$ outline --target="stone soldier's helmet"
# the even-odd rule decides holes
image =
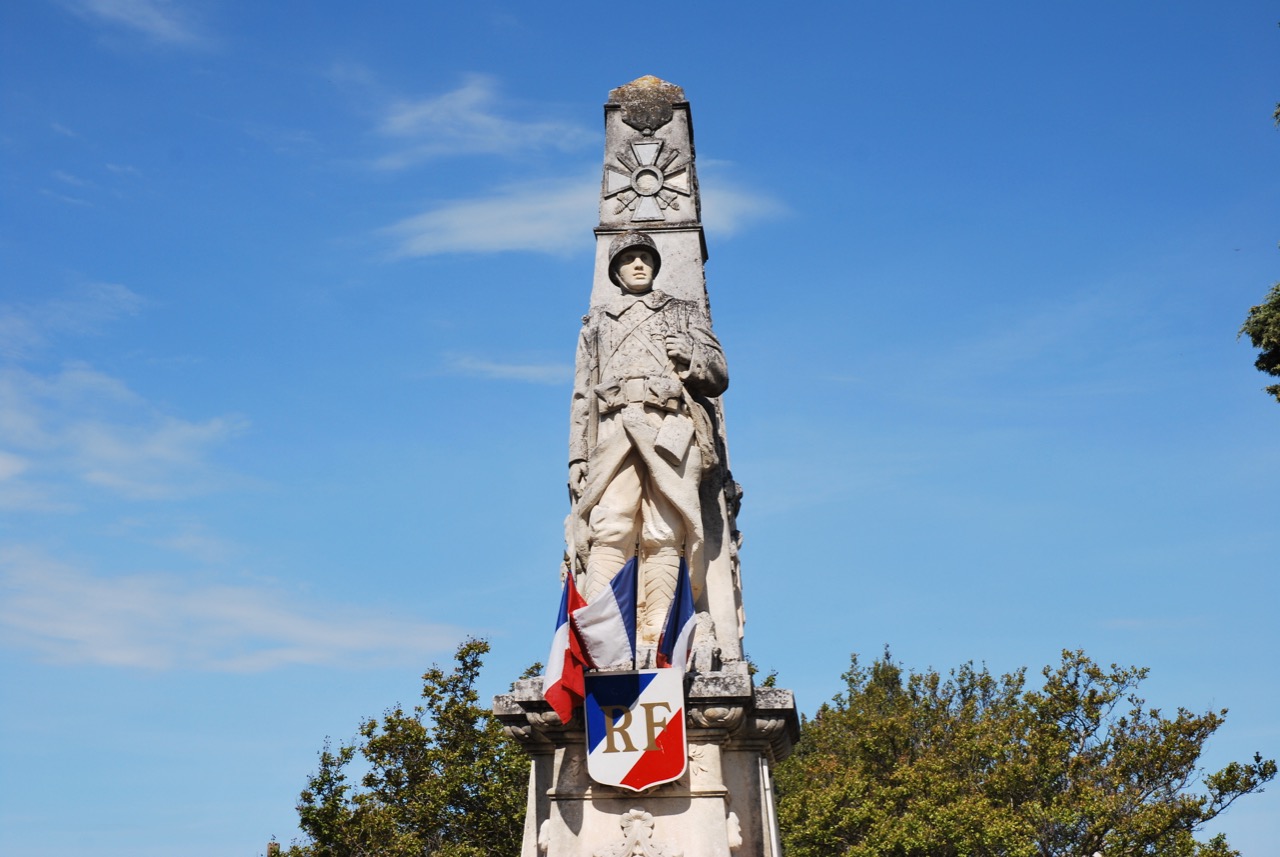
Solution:
[[[661,267],[661,257],[652,238],[647,234],[636,231],[629,231],[617,235],[609,245],[609,264],[608,268],[611,281],[620,285],[616,279],[614,263],[617,257],[627,249],[645,249],[652,255],[654,266],[655,279]]]

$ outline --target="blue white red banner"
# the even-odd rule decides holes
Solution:
[[[692,587],[689,570],[685,560],[680,558],[677,581],[656,654],[657,667],[673,667],[682,673],[686,670],[696,628],[696,617],[692,594]]]
[[[573,574],[567,574],[557,615],[556,629],[543,676],[543,696],[565,724],[569,722],[577,705],[583,701],[585,660],[578,636],[570,620],[570,614],[585,604],[574,583]]]
[[[571,612],[572,622],[578,632],[588,664],[595,669],[633,669],[635,665],[637,562],[633,557],[613,577],[608,588],[598,593],[590,603]]]
[[[684,708],[684,675],[682,669],[654,669],[624,672],[588,674],[585,678],[586,696],[584,706],[588,753],[587,760],[588,773],[595,782],[639,791],[678,779],[685,772],[687,756]]]

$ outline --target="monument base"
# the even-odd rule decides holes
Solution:
[[[522,857],[742,857],[781,857],[772,786],[772,766],[788,755],[799,736],[799,720],[791,691],[753,685],[744,662],[734,662],[716,671],[690,674],[686,695],[687,769],[681,779],[641,792],[594,783],[587,774],[585,732],[578,716],[564,725],[542,697],[540,679],[521,680],[512,692],[494,698],[494,711],[510,736],[521,743],[532,758]]]

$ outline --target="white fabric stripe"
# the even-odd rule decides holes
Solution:
[[[688,657],[691,651],[693,636],[696,629],[696,616],[690,616],[681,628],[672,651],[673,661],[671,665],[683,671],[687,666]]]
[[[567,621],[558,626],[553,639],[543,678],[543,688],[544,696],[547,691],[561,680],[564,668],[565,655],[569,648],[569,637],[570,627]]]
[[[579,632],[585,654],[597,670],[631,665],[632,655],[630,640],[620,607],[612,590],[607,589],[598,594],[595,600],[573,613],[573,621]]]

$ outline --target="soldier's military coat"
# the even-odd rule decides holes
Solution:
[[[577,352],[570,424],[569,460],[587,462],[587,480],[567,526],[568,541],[583,559],[590,548],[592,511],[632,451],[644,465],[649,489],[658,491],[681,516],[691,560],[700,553],[704,537],[698,487],[705,471],[717,464],[713,422],[702,398],[719,396],[729,385],[725,358],[704,306],[654,290],[640,295],[623,291],[605,305],[595,307],[585,318]],[[666,334],[687,333],[691,345],[688,366],[676,366],[667,355]],[[690,562],[696,578],[700,563]]]

